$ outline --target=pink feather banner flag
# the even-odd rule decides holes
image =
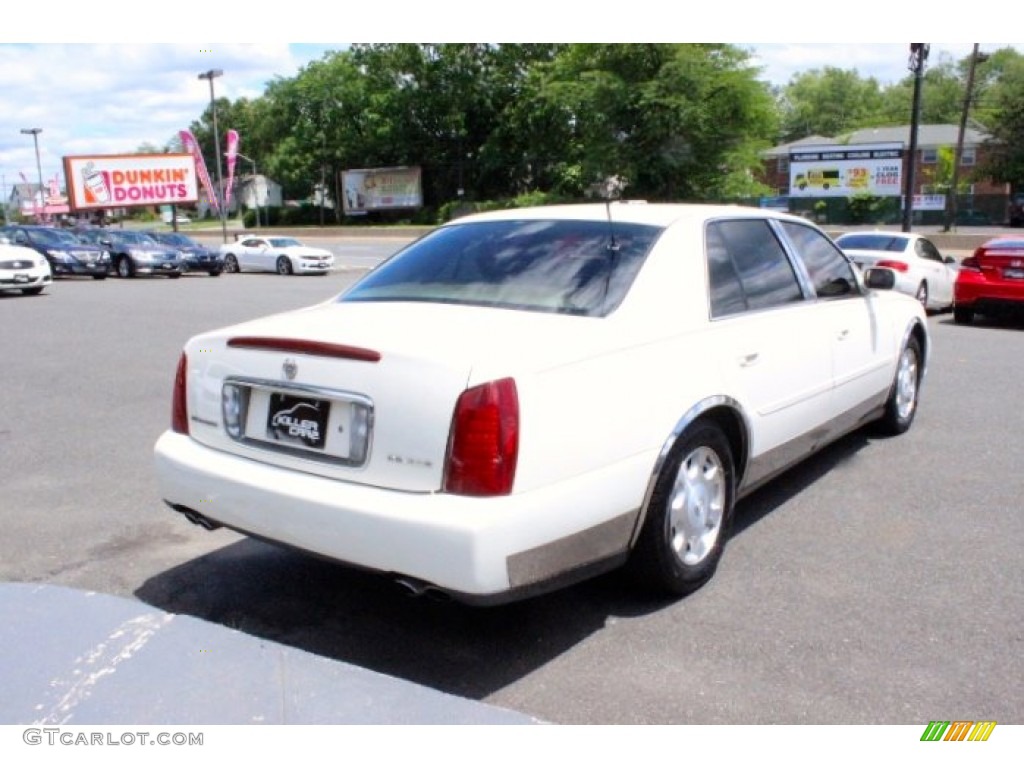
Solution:
[[[230,201],[236,163],[238,154],[239,138],[238,131],[231,129],[226,132],[226,156],[228,176],[225,192],[225,208],[230,210]]]
[[[210,203],[211,208],[219,214],[220,210],[218,199],[214,192],[202,153],[194,136],[190,130],[180,130],[179,134],[184,148],[193,157],[199,179]]]

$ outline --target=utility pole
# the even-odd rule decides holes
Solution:
[[[946,215],[944,231],[948,232],[956,226],[956,219],[958,204],[958,192],[959,178],[965,133],[972,99],[977,64],[986,60],[988,56],[979,52],[979,43],[974,43],[970,63],[963,107],[959,128],[957,143],[955,151],[951,185],[947,195]]]
[[[225,196],[223,186],[221,163],[221,156],[219,146],[220,141],[217,124],[217,115],[214,88],[214,79],[223,75],[223,71],[219,69],[211,69],[198,75],[198,79],[209,81],[210,99],[212,117],[213,133],[216,162],[216,168],[217,190],[215,190],[216,201],[221,222],[223,242],[227,243],[226,213],[224,203]]]
[[[902,223],[902,231],[907,232],[911,231],[913,199],[915,187],[915,170],[920,112],[921,90],[924,68],[929,52],[929,44],[921,43],[910,43],[911,52],[908,67],[914,74],[913,99],[910,132],[910,142],[904,198],[904,203]]]

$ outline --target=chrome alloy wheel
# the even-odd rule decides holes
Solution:
[[[727,495],[727,476],[721,460],[717,453],[707,446],[699,446],[686,456],[681,463],[670,493],[666,518],[667,538],[670,547],[680,561],[689,566],[698,565],[714,548],[721,532]]]
[[[919,376],[917,355],[915,350],[908,345],[902,352],[897,373],[896,392],[896,410],[900,419],[905,420],[911,415],[916,406]]]

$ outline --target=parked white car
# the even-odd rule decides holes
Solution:
[[[326,274],[334,265],[334,256],[330,251],[305,245],[295,238],[284,236],[246,236],[237,241],[221,245],[219,251],[223,256],[225,272],[255,271],[276,272],[283,275],[298,274]]]
[[[470,216],[439,227],[371,272],[340,296],[319,305],[202,334],[184,345],[173,387],[172,424],[154,446],[160,493],[173,509],[210,529],[221,526],[386,574],[416,593],[440,592],[471,603],[495,603],[543,591],[625,564],[658,591],[684,595],[710,579],[724,550],[736,500],[835,438],[871,422],[888,434],[906,431],[914,419],[930,344],[922,305],[898,292],[866,289],[859,273],[821,229],[800,218],[757,208],[613,203],[515,210]]]
[[[947,310],[953,305],[953,289],[958,271],[957,261],[952,257],[943,257],[936,246],[928,239],[918,234],[881,231],[866,232],[851,232],[840,235],[835,241],[855,264],[863,269],[874,267],[892,269],[895,273],[897,290],[915,297],[928,310]]]
[[[52,281],[52,271],[47,259],[34,249],[12,244],[4,237],[0,242],[0,292],[18,291],[25,295],[39,295]]]

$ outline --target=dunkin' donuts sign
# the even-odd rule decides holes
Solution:
[[[188,203],[195,203],[198,199],[197,175],[194,160],[190,154],[142,154],[138,155],[111,155],[64,157],[64,164],[69,201],[72,210],[84,210],[105,208]]]

